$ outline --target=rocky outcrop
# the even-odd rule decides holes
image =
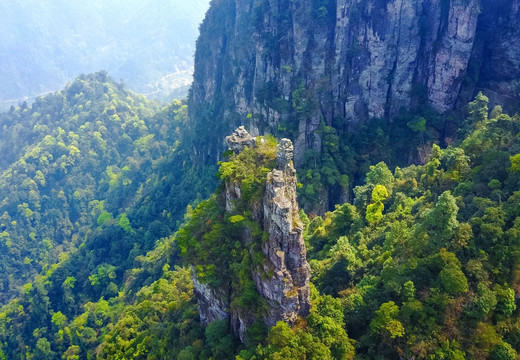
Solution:
[[[479,16],[473,52],[469,63],[471,75],[467,80],[472,80],[469,84],[475,86],[474,91],[483,91],[490,99],[492,104],[502,104],[506,110],[520,110],[520,15],[520,0],[506,0],[492,1],[483,1],[482,11]],[[472,89],[471,85],[468,90]]]
[[[250,148],[255,147],[256,143],[256,137],[251,136],[243,126],[239,126],[233,133],[232,135],[226,137],[225,141],[229,149],[236,155],[243,151],[246,147]],[[237,200],[241,198],[241,192],[239,184],[232,181],[227,181],[225,185],[226,185],[225,199],[226,203],[226,211],[231,213],[234,209],[233,205]]]
[[[229,317],[229,299],[228,294],[224,293],[222,288],[213,288],[201,282],[195,274],[195,270],[192,266],[192,279],[194,286],[194,294],[197,300],[199,312],[199,316],[202,324],[206,325],[215,320],[223,320]]]
[[[283,320],[291,324],[295,322],[297,317],[308,314],[310,307],[310,291],[309,287],[310,267],[306,260],[306,251],[302,233],[303,229],[299,216],[296,195],[296,172],[292,164],[293,150],[292,141],[283,138],[277,148],[277,168],[268,174],[265,196],[263,201],[264,213],[264,230],[269,233],[269,240],[262,245],[262,250],[266,258],[262,270],[253,272],[253,277],[259,292],[268,302],[268,313],[264,318],[267,325],[272,327],[278,320]],[[266,277],[265,274],[274,274]]]
[[[226,137],[226,142],[230,150],[237,154],[244,150],[245,147],[254,147],[255,145],[256,138],[251,136],[245,129],[244,126],[239,126],[232,135]]]
[[[352,130],[360,123],[374,117],[392,119],[402,108],[411,109],[424,103],[443,113],[464,105],[480,90],[493,99],[513,108],[520,105],[520,0],[336,0],[322,1],[300,0],[214,0],[202,26],[197,50],[194,80],[190,102],[191,120],[195,123],[209,123],[216,117],[224,122],[219,128],[226,133],[244,121],[253,135],[274,131],[279,126],[285,127],[295,143],[295,163],[300,164],[306,149],[320,150],[320,138],[316,131],[321,121],[333,126],[340,132]],[[217,157],[223,146],[219,141],[210,143],[208,151]]]
[[[296,172],[293,165],[293,146],[290,140],[283,138],[277,147],[276,168],[268,173],[263,198],[252,201],[248,206],[252,214],[252,220],[258,223],[265,234],[266,240],[258,242],[259,247],[254,247],[253,230],[244,225],[241,237],[242,244],[249,250],[251,257],[255,256],[254,252],[261,248],[263,259],[260,265],[251,265],[251,278],[259,295],[267,305],[261,312],[244,309],[233,303],[232,299],[238,296],[235,284],[226,284],[218,288],[214,288],[198,280],[195,269],[192,269],[195,296],[198,301],[201,323],[206,324],[214,320],[228,319],[235,334],[244,342],[247,327],[261,317],[267,326],[272,326],[281,320],[293,325],[297,318],[308,315],[310,307],[310,290],[309,286],[310,268],[306,258],[306,250],[302,234],[303,228],[300,218],[296,195]],[[247,147],[255,147],[256,141],[264,141],[251,136],[241,126],[230,136],[226,138],[229,148],[237,153]],[[235,210],[235,204],[241,198],[240,185],[227,180],[225,193],[226,211],[232,215]]]

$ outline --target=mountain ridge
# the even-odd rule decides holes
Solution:
[[[20,279],[17,296],[0,308],[0,359],[67,360],[92,359],[233,359],[238,360],[351,359],[515,360],[520,347],[520,115],[509,115],[514,105],[507,96],[515,84],[519,1],[431,0],[214,0],[198,39],[195,78],[188,107],[177,100],[162,109],[109,80],[104,72],[80,77],[66,89],[1,115],[0,149],[7,153],[4,164],[16,163],[2,174],[0,183],[9,185],[0,206],[8,210],[0,219],[0,266],[9,262],[9,248],[19,249],[16,266],[33,269]],[[77,245],[69,250],[50,249],[59,259],[25,253],[33,243],[44,249],[64,239]],[[40,239],[50,230],[39,224],[44,217],[70,233]],[[356,118],[336,115],[351,100]],[[83,224],[77,237],[63,213],[73,211],[74,226]],[[479,85],[500,95],[491,100],[479,91]],[[88,169],[90,176],[78,178],[76,164]],[[248,126],[254,137],[242,127],[230,136],[235,124]],[[45,136],[52,122],[63,124]],[[489,36],[499,29],[495,44]],[[455,107],[443,113],[446,103]]]
[[[198,0],[187,5],[181,2],[153,1],[112,2],[109,7],[101,1],[95,1],[88,4],[72,3],[60,0],[56,1],[11,1],[0,4],[0,10],[5,16],[5,20],[0,26],[0,31],[6,35],[0,47],[0,81],[4,84],[0,92],[0,105],[3,110],[50,91],[56,91],[79,75],[106,69],[115,79],[124,79],[135,92],[148,92],[157,80],[177,69],[190,71],[193,66],[194,43],[198,34],[198,26],[208,6],[209,0]],[[161,99],[172,100],[169,86],[176,82],[167,82],[161,88]]]

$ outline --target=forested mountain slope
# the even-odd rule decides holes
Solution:
[[[0,168],[0,252],[3,305],[0,311],[0,359],[388,359],[516,359],[520,350],[520,265],[520,116],[518,110],[519,1],[463,0],[388,0],[270,1],[214,0],[197,43],[195,79],[187,107],[177,100],[163,109],[109,79],[104,72],[81,77],[61,91],[1,115]],[[223,139],[243,123],[233,136]]]
[[[2,156],[0,161],[0,292],[2,301],[11,297],[18,286],[28,281],[44,267],[57,262],[60,254],[80,246],[83,242],[86,234],[92,232],[96,226],[115,218],[127,232],[132,233],[125,210],[146,195],[146,186],[161,161],[175,151],[179,130],[187,115],[186,105],[176,102],[164,109],[114,82],[105,73],[101,72],[79,78],[62,91],[37,99],[31,107],[24,105],[0,116],[0,152]],[[147,241],[149,250],[158,237],[151,240],[141,239],[141,246]],[[130,248],[140,248],[139,244],[130,244]]]
[[[35,358],[162,359],[234,359],[311,359],[397,359],[404,358],[459,359],[514,359],[520,347],[519,312],[516,303],[519,289],[518,262],[520,247],[520,116],[509,117],[496,107],[488,117],[488,99],[481,95],[469,105],[466,134],[452,146],[442,150],[435,144],[424,165],[390,169],[382,161],[370,168],[363,185],[355,188],[354,202],[343,204],[323,217],[301,213],[295,226],[302,226],[311,268],[311,307],[309,316],[300,318],[292,328],[282,321],[269,330],[261,325],[252,327],[242,345],[231,334],[231,319],[213,322],[205,329],[201,327],[188,268],[178,268],[178,244],[186,265],[195,262],[200,282],[214,285],[223,273],[239,279],[234,286],[238,296],[229,306],[250,306],[261,314],[266,309],[251,296],[256,290],[247,274],[259,266],[257,254],[250,259],[240,248],[254,245],[234,237],[243,226],[254,229],[249,206],[264,194],[272,150],[260,150],[259,154],[231,155],[220,165],[222,182],[214,197],[188,212],[185,224],[177,234],[158,243],[154,250],[135,259],[133,270],[127,271],[123,283],[118,268],[104,265],[77,272],[100,251],[107,262],[116,256],[109,241],[115,241],[121,225],[111,222],[104,223],[78,252],[67,257],[27,285],[20,297],[3,308],[0,317],[0,341],[4,358],[16,358],[29,353]],[[234,213],[226,213],[226,201],[217,200],[225,194],[229,178],[236,182]],[[254,167],[251,161],[267,160]]]

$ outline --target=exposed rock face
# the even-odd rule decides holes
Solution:
[[[223,293],[222,289],[218,289],[212,288],[207,285],[200,282],[197,277],[193,268],[192,269],[192,280],[194,284],[194,293],[197,299],[198,304],[199,314],[202,324],[206,325],[215,320],[222,320],[228,318],[229,314],[229,299],[227,294]]]
[[[269,233],[269,240],[263,244],[262,250],[267,260],[261,273],[254,271],[253,276],[259,292],[267,301],[269,306],[268,313],[264,320],[268,326],[274,326],[279,319],[293,324],[297,317],[303,315],[308,315],[310,307],[310,291],[309,287],[310,267],[306,260],[306,251],[302,233],[303,227],[299,218],[296,194],[296,172],[292,164],[293,146],[290,140],[283,138],[277,148],[277,168],[268,174],[266,191],[263,203],[264,211],[264,230]],[[269,277],[262,276],[262,274],[274,274]]]
[[[226,137],[226,142],[229,148],[236,154],[237,154],[244,150],[245,147],[254,147],[255,145],[256,138],[251,136],[245,129],[244,126],[239,126],[232,135]]]
[[[483,91],[490,99],[492,104],[497,102],[506,108],[520,110],[519,104],[520,98],[520,0],[507,0],[491,1],[484,1],[477,28],[477,33],[470,64],[481,71],[471,76],[476,76],[476,91]]]
[[[292,161],[293,157],[294,148],[292,143],[289,139],[283,138],[277,146],[277,165],[279,169],[283,171],[288,170]]]
[[[296,196],[296,172],[292,163],[293,147],[291,140],[283,139],[277,147],[277,168],[268,174],[264,196],[259,203],[249,204],[254,220],[261,224],[262,230],[268,233],[268,240],[260,245],[264,258],[262,265],[251,267],[251,277],[255,284],[259,295],[267,302],[267,307],[262,316],[266,326],[272,326],[282,319],[292,325],[299,316],[307,316],[310,308],[310,291],[309,287],[310,267],[306,260],[306,251],[302,233],[302,228]],[[231,305],[234,288],[233,284],[225,285],[219,288],[212,288],[199,281],[194,270],[192,270],[195,294],[198,301],[200,318],[204,325],[214,320],[229,319],[231,327],[237,336],[244,342],[247,327],[255,321],[257,314]],[[226,138],[230,148],[234,150],[248,142],[250,146],[256,142],[241,126],[232,136]],[[226,211],[233,212],[236,200],[241,198],[240,187],[231,181],[226,183]],[[242,243],[249,247],[252,241],[251,230],[245,227],[242,236]]]
[[[374,117],[394,117],[403,106],[406,110],[425,102],[442,113],[464,105],[480,90],[494,99],[512,107],[520,103],[520,0],[335,0],[323,1],[299,0],[214,0],[201,28],[190,107],[192,121],[212,121],[214,117],[226,119],[220,130],[227,132],[248,118],[247,128],[254,134],[274,130],[280,123],[289,124],[295,143],[295,163],[301,163],[305,149],[320,149],[320,137],[315,133],[321,120],[343,132],[355,128],[358,123]],[[201,109],[212,109],[211,118],[203,119]],[[219,144],[214,143],[209,150],[217,156]]]

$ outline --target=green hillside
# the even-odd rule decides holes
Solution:
[[[0,172],[0,360],[520,360],[520,16],[520,0],[199,0],[91,1],[0,1],[0,111]]]
[[[4,357],[9,359],[32,355],[36,359],[126,359],[234,359],[354,358],[370,359],[428,358],[433,359],[514,359],[520,343],[519,316],[517,308],[520,208],[520,116],[510,117],[496,107],[488,117],[487,98],[480,96],[469,105],[470,114],[466,121],[468,132],[457,142],[444,150],[433,144],[426,163],[391,170],[382,162],[372,165],[363,184],[354,189],[355,199],[322,216],[301,214],[312,272],[312,309],[309,317],[300,319],[293,328],[281,322],[264,334],[262,329],[243,346],[233,337],[226,321],[215,321],[206,328],[200,326],[189,268],[178,267],[193,261],[194,252],[183,260],[178,258],[177,242],[186,247],[186,239],[202,239],[212,262],[221,264],[218,255],[230,266],[227,274],[241,278],[243,264],[235,267],[229,252],[220,253],[237,240],[224,235],[219,242],[211,241],[228,227],[218,213],[218,202],[206,201],[188,213],[181,231],[158,242],[146,256],[136,256],[135,246],[120,244],[121,239],[133,239],[134,243],[141,244],[140,239],[131,237],[139,203],[129,208],[130,222],[107,215],[98,218],[99,227],[87,235],[85,243],[25,286],[22,294],[3,308],[0,318],[0,341]],[[232,157],[221,165],[223,177],[230,168],[239,169],[243,157]],[[245,164],[243,176],[255,169]]]
[[[152,174],[164,158],[174,152],[179,129],[186,117],[186,107],[178,101],[165,108],[131,92],[102,72],[79,78],[62,91],[36,100],[31,107],[24,105],[0,116],[0,151],[3,155],[0,164],[0,239],[0,259],[1,297],[2,301],[12,297],[18,287],[30,279],[44,268],[58,261],[60,254],[74,249],[82,244],[86,235],[107,221],[129,222],[124,210],[135,204],[146,192],[147,182],[151,181]],[[130,244],[130,248],[141,248],[138,244]],[[126,230],[132,233],[130,226],[126,224]]]

